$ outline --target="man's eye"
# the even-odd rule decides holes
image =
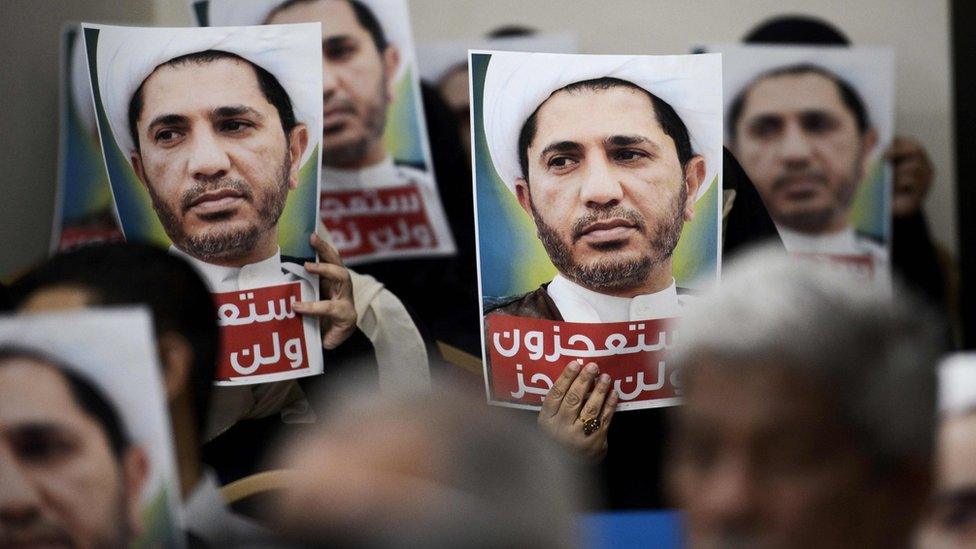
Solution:
[[[614,156],[617,160],[626,161],[630,161],[646,157],[646,154],[640,151],[634,150],[624,150],[616,152]]]
[[[804,115],[801,120],[802,126],[806,132],[817,134],[828,132],[837,126],[836,120],[832,117],[824,113],[810,113]]]
[[[749,127],[749,132],[753,137],[760,138],[767,138],[775,136],[782,131],[782,123],[780,120],[772,118],[762,118],[753,122]]]
[[[548,167],[553,168],[563,168],[568,167],[575,164],[575,160],[569,157],[563,156],[557,156],[550,159],[548,163]]]
[[[221,130],[228,132],[238,132],[246,129],[252,126],[250,123],[244,121],[238,120],[230,120],[224,121],[221,125]]]
[[[23,459],[38,463],[54,461],[70,453],[74,446],[72,442],[63,438],[58,437],[36,436],[37,437],[28,436],[16,442],[16,447],[18,455]]]
[[[325,49],[324,53],[326,58],[333,61],[340,61],[348,59],[354,54],[356,50],[353,46],[343,45],[341,46],[331,46]]]
[[[155,133],[155,140],[158,142],[167,142],[175,140],[180,137],[181,133],[174,130],[168,129],[164,129],[159,131]]]

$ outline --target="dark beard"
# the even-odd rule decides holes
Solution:
[[[278,176],[278,184],[269,192],[259,197],[260,201],[256,204],[259,224],[249,226],[233,231],[206,231],[202,234],[193,236],[188,235],[184,232],[180,219],[169,206],[154,192],[152,184],[147,185],[152,201],[153,207],[165,231],[174,245],[190,255],[206,261],[230,259],[244,255],[253,250],[262,234],[276,225],[283,211],[289,190],[288,183],[290,164],[287,150]],[[244,199],[252,203],[256,199],[251,191],[240,179],[217,179],[208,181],[199,182],[180,196],[180,207],[185,216],[193,199],[204,193],[221,189],[231,189],[242,194]],[[224,218],[224,213],[204,218],[216,222]]]
[[[381,105],[370,108],[365,114],[364,121],[365,135],[361,138],[345,144],[337,145],[331,145],[329,136],[323,132],[322,164],[328,167],[337,168],[356,168],[361,167],[365,157],[369,151],[371,144],[378,140],[382,141],[387,119],[387,112],[390,101],[385,94],[385,87],[382,83],[386,81],[386,76],[384,71],[380,92],[385,99]]]
[[[651,249],[650,254],[631,260],[614,259],[613,252],[621,247],[623,243],[609,242],[593,247],[604,252],[607,258],[592,264],[582,265],[574,262],[571,248],[554,229],[546,224],[539,214],[530,196],[530,205],[537,228],[537,233],[553,264],[562,275],[586,288],[599,292],[631,290],[644,284],[652,273],[670,258],[679,239],[683,226],[683,206],[687,197],[686,187],[682,185],[681,190],[672,202],[670,210],[674,212],[674,216],[658,225],[657,238],[650,241]],[[597,221],[619,217],[634,223],[640,235],[648,238],[646,220],[635,211],[617,206],[594,211],[575,221],[571,229],[573,243],[579,240],[585,227]]]

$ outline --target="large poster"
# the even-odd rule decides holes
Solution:
[[[676,372],[668,366],[666,352],[676,337],[674,321],[695,290],[718,281],[721,235],[722,111],[721,56],[611,56],[473,51],[470,55],[477,233],[486,389],[490,403],[536,409],[560,372],[571,360],[595,361],[612,379],[623,410],[673,405],[680,394]]]
[[[309,241],[317,222],[322,114],[319,24],[213,28],[139,28],[83,24],[104,160],[123,231],[127,240],[152,242],[166,246],[192,263],[208,283],[217,303],[223,343],[216,383],[226,385],[270,382],[322,373],[322,360],[318,318],[303,317],[291,308],[294,301],[318,301],[319,278],[306,270],[300,258],[314,257]]]
[[[101,155],[98,134],[91,99],[90,84],[83,36],[78,25],[70,24],[63,28],[61,38],[61,60],[59,88],[59,143],[58,176],[50,249],[52,253],[69,250],[88,244],[119,241],[122,237],[115,214],[111,191]]]
[[[409,14],[404,0],[313,0],[293,3],[282,0],[199,0],[191,3],[199,24],[215,26],[321,22],[321,57],[324,77],[321,92],[324,104],[321,217],[345,263],[354,265],[378,260],[454,254],[455,246],[439,195],[432,165],[417,72]]]
[[[722,53],[725,64],[726,141],[760,193],[788,251],[804,259],[827,262],[864,279],[886,287],[890,282],[890,264],[892,172],[884,156],[893,139],[894,93],[894,58],[891,49],[861,48],[722,45],[708,48]]]
[[[0,483],[8,494],[21,494],[25,507],[22,519],[3,521],[2,544],[60,543],[68,547],[184,547],[178,473],[174,462],[173,443],[150,316],[144,309],[124,308],[0,318],[0,420],[7,445],[4,474]]]

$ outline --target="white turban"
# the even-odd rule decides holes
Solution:
[[[237,55],[266,70],[277,79],[290,98],[297,122],[307,125],[311,142],[304,152],[302,164],[309,158],[322,131],[321,33],[318,22],[293,25],[213,28],[149,28],[123,27],[83,24],[85,28],[99,28],[96,54],[98,83],[102,103],[116,141],[125,155],[136,149],[129,130],[128,109],[133,95],[146,78],[160,65],[179,56],[209,50],[219,50]]]
[[[563,53],[576,53],[579,49],[577,36],[569,31],[559,33],[547,33],[484,39],[443,41],[418,45],[418,57],[421,77],[430,82],[437,82],[457,66],[462,64],[467,67],[467,53],[469,49],[482,50]]]
[[[403,75],[408,60],[412,59],[412,41],[409,14],[404,0],[358,0],[373,13],[383,31],[388,43],[397,47],[401,52],[401,62],[394,76],[397,81]],[[263,24],[274,9],[283,4],[286,0],[205,0],[196,3],[207,5],[208,26],[242,26]]]
[[[494,52],[483,52],[491,54],[485,79],[483,111],[485,135],[495,169],[504,182],[513,193],[516,179],[523,176],[519,162],[518,138],[525,121],[553,92],[572,83],[606,77],[612,77],[633,83],[670,104],[688,129],[693,152],[705,157],[706,177],[699,189],[697,199],[703,195],[722,166],[722,87],[720,54],[660,56],[627,56]]]
[[[952,415],[976,411],[976,353],[957,353],[951,355],[942,361],[939,368],[939,409],[941,413]]]

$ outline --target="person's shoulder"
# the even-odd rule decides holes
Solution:
[[[396,171],[400,179],[405,183],[429,184],[433,182],[433,179],[427,170],[425,165],[418,163],[402,163],[398,160],[395,165]]]
[[[676,288],[679,306],[686,307],[693,304],[700,299],[700,291],[697,290],[678,286],[680,287]]]
[[[536,289],[519,295],[500,297],[485,297],[483,300],[485,316],[496,315],[504,315],[555,320],[561,320],[561,316],[548,293],[545,284]]]
[[[881,238],[873,234],[857,231],[855,234],[855,243],[859,251],[870,255],[874,257],[888,257],[888,250]]]
[[[314,259],[310,258],[303,258],[284,255],[280,255],[281,268],[284,274],[288,274],[307,281],[311,283],[314,279],[314,275],[306,270],[304,266],[306,262],[314,262]]]

